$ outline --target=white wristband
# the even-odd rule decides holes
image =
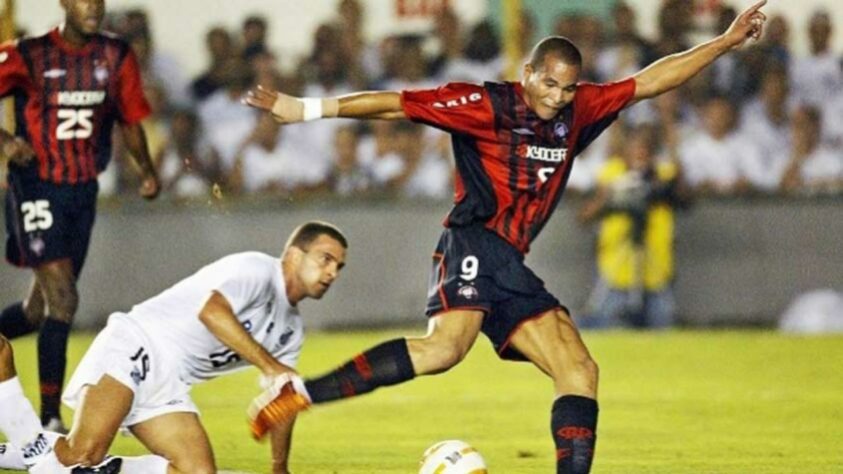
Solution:
[[[303,105],[303,121],[310,121],[322,118],[322,98],[300,98],[300,100]]]

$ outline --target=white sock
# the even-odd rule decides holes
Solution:
[[[153,455],[145,455],[137,457],[126,457],[120,456],[123,461],[121,470],[121,474],[166,474],[168,469],[169,461],[161,456]]]
[[[43,430],[40,421],[28,399],[24,395],[23,391],[17,376],[0,383],[0,421],[0,429],[5,435],[11,444],[21,447],[34,440]]]
[[[14,470],[23,471],[27,471],[27,463],[25,463],[20,449],[16,446],[10,443],[0,443],[0,469]],[[54,432],[44,431],[43,434],[47,440],[50,447],[54,447],[56,442],[62,435]]]
[[[60,463],[56,456],[54,451],[51,449],[49,453],[41,457],[37,463],[28,468],[28,472],[31,474],[67,474],[71,473],[72,469],[71,467],[67,467]]]

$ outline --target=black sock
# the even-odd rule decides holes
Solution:
[[[60,409],[60,398],[66,366],[66,352],[68,337],[70,329],[70,324],[56,319],[48,318],[43,325],[38,338],[38,355],[41,398],[41,418],[42,424],[54,417],[59,417]]]
[[[321,377],[305,381],[305,386],[313,402],[320,403],[359,395],[370,392],[379,387],[397,384],[412,379],[415,375],[405,339],[401,338],[383,343],[357,356],[347,363],[335,370]]]
[[[551,425],[552,433],[556,447],[557,469],[557,474],[587,474],[590,470],[592,462],[596,440],[596,430],[598,411],[598,404],[596,400],[585,397],[573,395],[567,395],[561,397],[554,402],[552,410]]]
[[[17,302],[5,308],[0,315],[0,333],[7,338],[11,339],[25,335],[34,332],[38,327],[30,323],[24,311],[22,302]]]

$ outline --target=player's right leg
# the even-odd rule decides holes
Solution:
[[[27,298],[23,301],[17,302],[4,308],[0,314],[0,334],[11,339],[29,334],[37,330],[40,326],[45,315],[45,307],[43,294],[37,282],[37,278],[33,278]]]

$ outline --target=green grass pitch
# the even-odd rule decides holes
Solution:
[[[843,336],[797,337],[757,331],[677,332],[658,333],[620,332],[585,333],[584,337],[601,368],[599,441],[593,473],[843,473]],[[436,441],[453,438],[466,440],[481,451],[492,474],[554,473],[548,417],[553,394],[549,380],[529,364],[498,361],[482,335],[465,362],[446,374],[423,378],[352,400],[317,407],[299,418],[295,432],[291,468],[295,473],[382,474],[413,474],[423,450]],[[193,392],[212,440],[220,469],[261,473],[268,472],[268,446],[250,440],[245,421],[245,407],[258,390],[256,372],[249,371],[197,386]],[[309,333],[300,365],[302,374],[315,374],[332,367],[371,345],[400,332]],[[36,399],[35,343],[32,337],[13,342],[20,374],[30,398]],[[70,348],[71,368],[77,362],[93,336],[74,334]],[[111,452],[133,454],[144,452],[134,439],[119,436]]]

